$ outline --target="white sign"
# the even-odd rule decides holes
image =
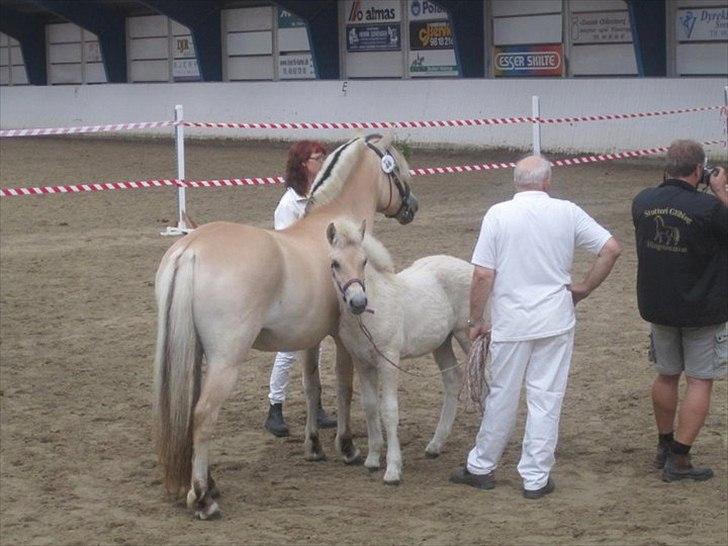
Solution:
[[[572,16],[571,23],[571,35],[572,43],[578,44],[591,43],[609,43],[632,42],[629,14],[627,10],[617,12],[604,12],[582,13]]]
[[[316,78],[313,60],[311,53],[289,53],[289,54],[279,54],[278,71],[278,75],[280,79],[314,79]]]
[[[196,59],[175,59],[173,62],[173,79],[176,81],[196,81],[201,80],[198,65]]]
[[[411,51],[408,53],[409,73],[411,77],[430,77],[459,76],[458,67],[454,52],[451,48],[446,50],[431,50]]]
[[[431,21],[448,19],[448,12],[442,8],[431,0],[408,0],[408,12],[410,21],[419,20],[429,20]]]
[[[345,4],[345,18],[346,24],[361,24],[382,23],[397,22],[401,21],[401,13],[399,0],[347,0]]]
[[[728,8],[710,8],[700,9],[697,8],[693,9],[683,9],[679,10],[676,22],[678,41],[684,42],[697,41],[721,41],[728,40]]]

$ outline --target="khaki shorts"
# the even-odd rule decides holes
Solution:
[[[658,373],[664,375],[677,375],[683,372],[690,377],[698,379],[717,379],[726,375],[728,368],[728,322],[716,325],[701,327],[673,327],[651,324],[650,343],[650,359]]]

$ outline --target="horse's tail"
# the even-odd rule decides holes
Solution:
[[[192,434],[193,430],[193,409],[199,397],[201,372],[201,351],[193,321],[192,307],[195,254],[181,247],[170,254],[157,273],[155,287],[158,310],[158,328],[156,354],[154,368],[154,411],[156,444],[159,460],[163,468],[165,484],[169,492],[176,495],[190,483],[193,448]]]

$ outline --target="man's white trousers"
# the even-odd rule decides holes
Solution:
[[[486,474],[495,470],[515,425],[521,387],[525,379],[528,412],[523,441],[522,454],[518,467],[525,489],[535,490],[545,486],[554,462],[554,453],[558,437],[558,431],[561,408],[567,382],[573,346],[574,329],[566,333],[546,338],[524,341],[491,343],[491,389],[486,401],[484,417],[474,447],[469,454],[467,464],[468,471],[474,474]]]

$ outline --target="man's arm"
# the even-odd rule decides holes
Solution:
[[[575,306],[580,301],[585,298],[604,281],[611,271],[616,261],[622,252],[622,248],[618,241],[612,236],[603,246],[596,259],[583,281],[580,283],[574,283],[569,286]]]
[[[469,337],[472,342],[482,334],[487,334],[490,330],[489,320],[484,322],[483,317],[486,306],[491,293],[495,276],[495,270],[476,265],[474,269],[471,283],[470,300],[470,312],[469,316],[471,325],[469,332]]]
[[[726,176],[726,172],[722,167],[718,167],[718,173],[711,175],[709,184],[711,189],[714,194],[724,205],[728,206],[728,192],[725,185],[728,183],[728,177]]]

